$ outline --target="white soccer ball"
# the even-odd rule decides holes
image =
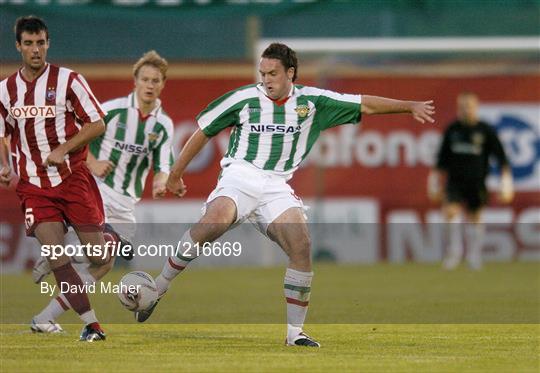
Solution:
[[[123,276],[119,283],[119,287],[120,291],[117,294],[122,305],[129,310],[134,312],[144,310],[150,307],[158,298],[158,294],[157,287],[151,275],[141,271],[133,271]]]

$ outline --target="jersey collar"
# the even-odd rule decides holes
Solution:
[[[48,71],[50,64],[46,62],[46,65],[42,72],[31,81],[28,81],[24,76],[22,72],[23,71],[23,67],[22,67],[18,70],[18,74],[19,76],[25,83],[30,84],[36,83],[38,79],[45,74],[46,71]]]
[[[295,87],[294,82],[286,98],[279,100],[273,99],[267,95],[262,82],[257,85],[257,87],[264,95],[266,97],[277,105],[280,106],[284,105],[290,97],[292,97],[295,93]]]

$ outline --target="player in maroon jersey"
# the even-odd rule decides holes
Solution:
[[[46,62],[49,39],[47,25],[34,15],[18,18],[15,25],[16,46],[22,57],[22,67],[0,83],[0,184],[9,185],[12,173],[8,156],[10,147],[5,139],[10,138],[13,166],[19,176],[16,191],[20,199],[25,216],[27,235],[36,237],[42,245],[63,245],[66,224],[73,226],[83,245],[89,244],[93,247],[105,249],[103,233],[104,216],[101,198],[95,182],[85,165],[89,142],[104,132],[103,111],[83,77],[75,72]],[[69,288],[63,295],[86,324],[81,334],[81,341],[105,340],[105,334],[100,326],[84,289],[85,275],[74,270],[68,257],[64,254],[54,260],[48,258],[59,288]],[[32,319],[31,329],[37,332],[62,331],[53,321]],[[108,255],[88,256],[93,265],[102,265],[110,260]]]

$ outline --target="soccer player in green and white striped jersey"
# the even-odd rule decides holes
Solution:
[[[207,199],[204,216],[183,235],[183,247],[211,242],[241,221],[250,220],[265,234],[282,248],[290,258],[284,281],[284,290],[287,306],[287,345],[319,347],[319,343],[304,333],[303,328],[310,296],[312,276],[309,235],[301,202],[287,182],[307,155],[321,132],[327,128],[349,123],[358,123],[362,114],[409,113],[420,122],[433,122],[434,108],[431,101],[404,101],[365,95],[349,95],[295,84],[298,66],[295,52],[285,45],[276,43],[271,45],[263,52],[259,65],[262,82],[232,91],[212,102],[197,118],[200,129],[188,140],[172,169],[166,186],[171,192],[181,197],[186,191],[182,176],[188,164],[211,138],[227,127],[232,127],[228,150],[221,163],[223,169],[216,188]],[[171,281],[195,258],[179,255],[169,257],[156,281],[160,296],[166,292]],[[147,319],[155,308],[156,303],[150,308],[137,314],[137,320],[141,322]]]
[[[108,113],[105,118],[107,129],[105,134],[91,143],[88,163],[93,172],[100,180],[100,190],[107,195],[125,201],[124,205],[132,210],[135,203],[139,201],[142,195],[145,182],[151,167],[154,172],[153,197],[161,197],[165,191],[164,185],[172,162],[172,154],[171,150],[173,125],[172,121],[163,110],[158,98],[154,107],[149,113],[141,110],[134,92],[125,97],[121,97],[107,102],[102,105]],[[125,216],[118,216],[119,219],[126,220]]]
[[[170,117],[163,110],[159,96],[165,85],[167,62],[154,51],[149,51],[134,65],[135,91],[124,97],[117,98],[102,104],[107,112],[105,119],[108,128],[105,133],[90,144],[90,152],[87,163],[92,172],[101,182],[99,186],[102,193],[120,202],[122,206],[131,210],[129,220],[125,213],[117,214],[112,211],[111,218],[119,222],[134,221],[133,212],[134,206],[141,198],[146,179],[152,166],[154,172],[153,197],[158,198],[165,194],[165,184],[172,162],[172,147],[173,123]]]
[[[105,133],[90,144],[90,150],[86,164],[97,179],[103,202],[106,222],[112,224],[117,232],[131,242],[135,232],[135,219],[134,212],[135,204],[140,200],[149,170],[153,167],[154,175],[152,193],[154,198],[162,197],[166,191],[166,181],[173,161],[172,154],[173,122],[163,110],[159,97],[165,84],[168,65],[166,60],[161,57],[154,50],[144,54],[135,64],[133,70],[135,90],[127,96],[114,99],[102,105],[108,113],[104,119],[107,128]],[[108,263],[100,266],[80,262],[75,265],[76,270],[84,283],[93,283],[103,277],[114,266],[114,256]],[[71,307],[69,303],[61,293],[50,301],[49,305],[37,316],[41,319],[53,321]],[[51,270],[46,263],[37,262],[32,275],[40,279]],[[70,231],[66,237],[66,242],[72,241],[78,244],[78,237],[69,237]]]

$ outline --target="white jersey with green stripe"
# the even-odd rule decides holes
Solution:
[[[108,112],[104,119],[106,126],[106,132],[90,143],[90,150],[97,160],[109,160],[114,164],[114,168],[102,181],[113,190],[130,197],[136,202],[141,198],[146,179],[152,166],[154,173],[161,172],[169,173],[173,162],[172,148],[173,128],[173,123],[169,116],[163,111],[159,99],[156,107],[148,116],[144,117],[140,114],[134,92],[127,96],[111,100],[101,106]]]
[[[197,117],[198,125],[207,136],[214,136],[227,127],[232,127],[228,150],[221,162],[222,168],[235,161],[246,161],[261,169],[290,178],[299,165],[306,157],[322,131],[335,126],[351,123],[358,123],[360,119],[361,95],[344,94],[312,87],[294,85],[285,104],[279,105],[265,94],[264,86],[260,83],[242,87],[227,93],[211,103]]]

